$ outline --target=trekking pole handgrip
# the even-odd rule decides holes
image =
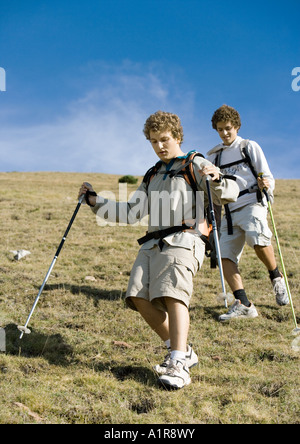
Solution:
[[[263,187],[262,191],[266,197],[267,201],[269,202],[270,200],[269,195],[266,189],[264,188]],[[265,173],[261,172],[258,174],[258,177],[262,179],[264,174]]]

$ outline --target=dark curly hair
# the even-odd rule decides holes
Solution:
[[[241,126],[241,121],[239,113],[232,107],[229,106],[224,104],[214,112],[213,116],[211,120],[212,124],[212,127],[217,130],[217,123],[222,121],[223,122],[230,121],[231,123],[234,127],[239,129]]]
[[[180,119],[176,114],[169,113],[169,112],[158,111],[153,114],[149,116],[145,123],[143,132],[147,140],[150,140],[150,131],[157,132],[161,132],[167,130],[171,132],[172,136],[180,141],[180,145],[183,141],[183,130]]]

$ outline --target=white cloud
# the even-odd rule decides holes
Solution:
[[[166,67],[155,63],[144,65],[126,61],[119,66],[97,62],[83,68],[78,76],[67,79],[74,91],[73,100],[69,100],[60,114],[47,111],[47,121],[33,120],[31,116],[43,114],[43,110],[52,108],[43,102],[43,109],[37,109],[35,104],[26,115],[23,105],[10,104],[10,107],[0,110],[0,120],[2,124],[0,132],[1,171],[63,171],[142,175],[157,159],[149,143],[143,135],[144,122],[149,115],[159,109],[176,113],[180,116],[184,130],[184,139],[183,150],[196,149],[205,155],[208,150],[218,142],[218,137],[211,127],[209,111],[212,105],[208,96],[198,101],[183,72],[178,67],[170,66]],[[241,136],[253,138],[261,144],[275,178],[299,178],[299,139],[292,140],[293,135],[273,133],[273,122],[266,121],[263,130],[258,130],[255,118],[247,134],[241,130]],[[26,123],[20,123],[22,112]]]
[[[70,102],[64,115],[54,118],[46,123],[32,123],[25,126],[11,123],[2,129],[0,142],[1,160],[1,169],[5,171],[57,171],[100,172],[120,174],[143,174],[157,159],[143,133],[144,122],[149,115],[159,109],[181,113],[177,110],[185,109],[185,115],[192,114],[193,102],[193,95],[173,79],[163,80],[157,65],[146,68],[126,62],[122,67],[102,66],[100,71],[98,65],[89,68],[85,73],[86,91],[80,91],[77,98]]]

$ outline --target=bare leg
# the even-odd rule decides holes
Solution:
[[[262,246],[256,245],[255,244],[254,249],[258,258],[262,261],[269,271],[275,270],[276,266],[277,266],[273,248],[272,245],[268,246]]]
[[[188,309],[185,304],[175,299],[166,296],[165,301],[167,307],[169,318],[169,329],[170,335],[171,349],[186,352],[187,348],[187,341],[189,329],[189,313]]]
[[[188,309],[185,304],[175,299],[167,297],[165,301],[167,307],[168,313],[162,311],[153,306],[151,302],[145,300],[140,298],[133,298],[131,299],[138,311],[153,331],[155,331],[163,341],[170,339],[172,350],[177,350],[186,352],[187,348],[187,340],[189,328],[189,314]]]
[[[154,307],[152,303],[141,298],[131,298],[131,300],[134,304],[138,311],[153,331],[155,331],[158,335],[163,341],[170,339],[169,326],[169,321],[168,314]]]
[[[225,278],[229,285],[232,291],[233,292],[244,288],[242,280],[238,267],[234,262],[229,259],[222,259],[222,262],[224,274]]]

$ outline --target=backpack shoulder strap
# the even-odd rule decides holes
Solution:
[[[158,161],[155,165],[150,168],[145,174],[142,182],[146,184],[146,187],[148,191],[148,188],[149,184],[152,179],[157,173],[162,163],[162,161]]]
[[[171,178],[176,176],[181,173],[184,177],[187,182],[192,188],[195,193],[197,190],[197,185],[193,165],[193,159],[197,156],[204,158],[204,156],[200,153],[192,150],[186,158],[182,159],[181,165],[175,170],[171,170],[167,173]],[[156,164],[147,171],[142,181],[146,184],[147,190],[150,182],[157,173],[162,164],[162,161],[158,161]]]
[[[223,147],[221,150],[219,150],[213,162],[212,162],[215,166],[220,167],[221,163],[221,156],[223,151]]]
[[[219,151],[213,163],[218,167],[221,169],[228,168],[232,166],[237,165],[244,162],[248,165],[252,173],[257,180],[258,175],[254,167],[250,156],[249,149],[249,139],[243,139],[240,144],[240,147],[241,159],[222,165],[221,166],[221,162],[222,150]]]
[[[197,184],[194,169],[193,162],[194,158],[198,156],[199,157],[204,158],[204,157],[201,153],[197,152],[195,152],[190,155],[188,168],[186,168],[187,180],[188,178],[187,182],[189,183],[195,193],[197,190]]]
[[[187,158],[183,159],[181,166],[175,170],[171,171],[170,173],[170,177],[174,177],[180,173],[182,173],[184,177],[187,182],[192,188],[195,193],[196,193],[197,189],[197,185],[194,171],[193,162],[194,158],[198,156],[204,158],[204,157],[201,153],[194,151],[192,151],[188,156]]]
[[[243,140],[241,143],[240,147],[241,149],[241,153],[243,157],[248,165],[252,173],[256,179],[258,178],[258,174],[255,169],[252,162],[249,151],[249,140]]]

